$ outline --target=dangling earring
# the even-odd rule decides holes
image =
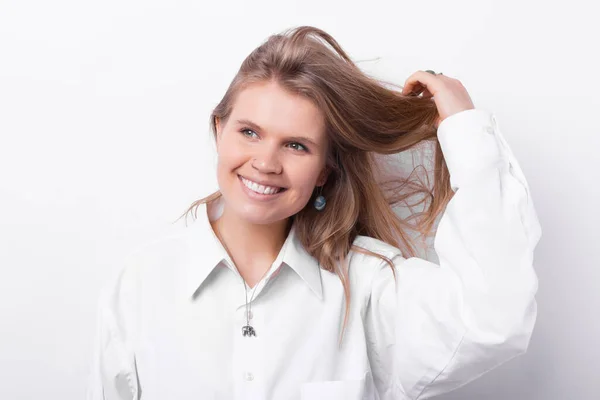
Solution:
[[[325,198],[321,193],[322,189],[322,185],[320,188],[319,186],[319,194],[316,198],[314,202],[314,207],[319,211],[323,210],[325,208],[326,202]]]

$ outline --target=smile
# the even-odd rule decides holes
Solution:
[[[268,196],[277,194],[285,190],[284,188],[278,187],[261,185],[257,183],[247,179],[239,175],[241,181],[246,188],[255,193]]]

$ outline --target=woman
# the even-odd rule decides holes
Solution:
[[[218,191],[192,204],[185,215],[195,210],[196,220],[181,233],[158,240],[129,254],[115,282],[100,296],[98,336],[87,399],[424,399],[455,389],[527,350],[536,317],[537,278],[533,268],[533,251],[542,234],[527,183],[492,114],[475,108],[460,81],[431,71],[416,71],[398,93],[360,71],[332,37],[317,28],[303,26],[271,37],[247,57],[210,119],[218,150]],[[390,176],[381,156],[413,150],[420,144],[434,144],[433,188],[413,177]],[[440,265],[416,256],[411,230],[427,238],[437,216],[441,215],[434,242]],[[420,194],[424,210],[401,219],[395,206],[410,206],[409,199]]]

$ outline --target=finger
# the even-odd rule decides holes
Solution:
[[[420,91],[427,88],[431,94],[435,93],[435,83],[439,78],[438,76],[428,73],[424,71],[417,71],[407,78],[402,93],[405,94],[409,94],[415,91]]]
[[[407,89],[408,95],[417,96],[419,96],[423,91],[427,89],[426,86],[419,82],[415,82],[412,86],[412,88],[409,88]]]
[[[425,98],[432,98],[433,96],[433,95],[426,87],[423,91],[422,97]]]
[[[425,88],[424,86],[419,83],[415,83],[417,84],[412,85],[412,87],[407,88],[407,86],[405,86],[406,90],[405,88],[404,93],[409,95],[418,96]]]
[[[418,87],[418,88],[413,89],[413,90],[409,95],[413,96],[422,97],[426,98],[433,97],[432,93],[425,87],[419,86]]]
[[[425,86],[424,83],[419,80],[421,74],[419,73],[423,71],[417,71],[409,76],[406,80],[403,89],[404,94],[418,94],[422,89]]]

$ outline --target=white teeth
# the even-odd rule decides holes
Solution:
[[[257,183],[250,181],[242,177],[242,181],[246,187],[247,187],[255,192],[262,194],[274,194],[280,191],[280,188],[274,187],[269,187],[257,184]]]

